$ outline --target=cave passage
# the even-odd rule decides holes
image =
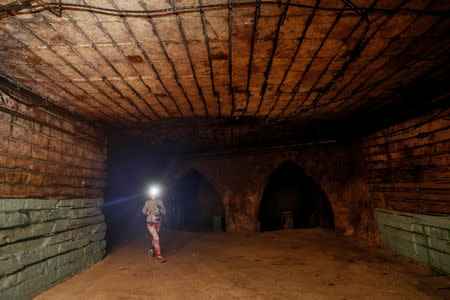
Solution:
[[[295,228],[300,228],[319,227],[334,229],[334,216],[331,205],[325,194],[314,180],[301,168],[293,162],[286,162],[274,171],[270,177],[264,191],[259,212],[260,230],[266,231]]]
[[[214,231],[216,232],[225,231],[225,214],[223,204],[221,199],[212,185],[196,170],[190,170],[181,178],[176,182],[170,196],[168,198],[168,226],[174,229],[197,232],[207,232]]]
[[[122,1],[62,1],[0,0],[0,300],[193,299],[450,299],[450,87],[450,0],[346,1],[295,0],[274,1],[148,0]],[[38,295],[54,286],[56,291]]]

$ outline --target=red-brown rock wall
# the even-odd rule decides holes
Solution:
[[[212,183],[223,200],[226,212],[227,230],[245,232],[257,231],[259,227],[258,220],[259,207],[265,186],[274,170],[287,161],[292,161],[304,169],[322,189],[330,200],[335,216],[335,226],[337,232],[350,236],[357,234],[361,241],[365,243],[374,244],[378,242],[378,234],[373,214],[373,209],[366,180],[366,173],[365,163],[360,150],[360,144],[334,144],[305,146],[298,149],[281,151],[238,154],[227,156],[198,158],[185,161],[177,166],[174,174],[182,174],[192,167],[197,170]],[[171,177],[174,180],[179,176],[175,175]]]
[[[380,237],[374,215],[374,207],[400,211],[436,215],[448,215],[450,211],[450,177],[449,164],[450,150],[449,109],[443,109],[381,130],[363,139],[361,143],[316,145],[304,146],[294,150],[286,150],[205,157],[188,160],[177,166],[177,172],[182,173],[191,168],[197,169],[213,184],[222,198],[226,211],[227,231],[258,231],[258,213],[263,191],[272,172],[285,161],[293,161],[305,170],[319,185],[330,200],[335,216],[336,232],[348,235],[355,235],[362,243],[374,245],[380,243]]]
[[[56,115],[40,107],[27,106],[16,101],[0,91],[0,194],[2,198],[25,198],[23,197],[62,199],[73,197],[101,197],[103,193],[106,165],[106,140],[102,135],[82,122]]]
[[[392,126],[365,138],[363,145],[363,152],[368,164],[368,183],[370,188],[372,201],[376,207],[400,211],[433,215],[450,215],[450,169],[449,165],[450,159],[450,109],[441,110]]]

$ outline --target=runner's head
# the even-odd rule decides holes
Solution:
[[[156,199],[160,192],[160,190],[158,186],[154,185],[149,188],[149,194],[151,199],[154,200]]]

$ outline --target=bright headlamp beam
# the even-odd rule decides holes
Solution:
[[[158,186],[155,185],[150,187],[148,192],[150,196],[158,196],[160,192],[160,190]]]

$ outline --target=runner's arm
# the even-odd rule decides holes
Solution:
[[[159,200],[159,204],[158,202],[160,209],[161,213],[165,215],[166,213],[166,208],[164,204],[161,200]]]
[[[142,210],[142,213],[145,215],[149,215],[149,210],[147,206],[147,202],[146,202]]]

